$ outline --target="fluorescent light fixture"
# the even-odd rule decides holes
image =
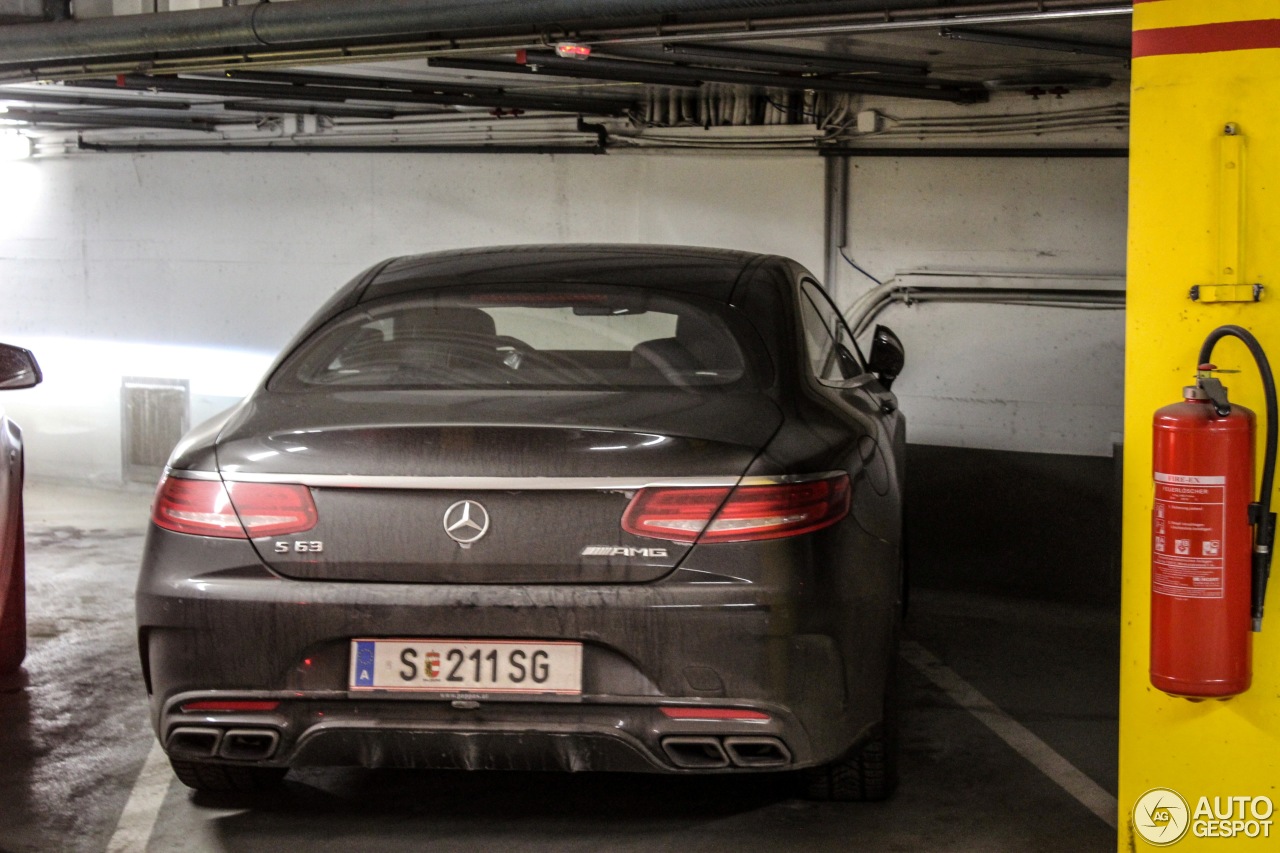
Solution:
[[[18,134],[0,134],[0,161],[15,161],[30,158],[33,152],[32,142],[29,137]]]

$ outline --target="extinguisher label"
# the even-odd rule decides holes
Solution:
[[[1162,594],[1185,598],[1224,598],[1225,559],[1222,544],[1226,521],[1225,505],[1226,477],[1217,476],[1199,477],[1156,472],[1153,517],[1153,590]]]

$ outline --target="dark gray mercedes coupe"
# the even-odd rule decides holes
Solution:
[[[860,353],[839,312],[811,274],[786,257],[709,249],[617,245],[496,248],[401,257],[380,264],[336,292],[289,344],[258,388],[238,406],[193,430],[175,449],[156,493],[137,595],[138,640],[155,730],[180,780],[197,790],[254,790],[277,781],[292,767],[316,765],[726,773],[801,770],[813,797],[881,799],[893,788],[893,673],[903,594],[902,491],[904,424],[889,386],[903,364],[902,346],[888,329],[877,329],[869,360]]]

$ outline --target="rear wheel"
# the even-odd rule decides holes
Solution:
[[[803,771],[806,796],[810,799],[826,801],[881,801],[890,797],[897,785],[898,731],[898,646],[899,624],[895,624],[885,685],[881,720],[868,738],[860,742],[842,757],[830,763]]]
[[[183,784],[198,791],[214,793],[248,793],[266,791],[278,787],[287,772],[287,768],[249,767],[176,759],[169,760],[175,773]]]
[[[825,801],[881,801],[890,797],[896,785],[896,739],[881,730],[842,757],[831,763],[805,771],[805,793],[809,799]]]

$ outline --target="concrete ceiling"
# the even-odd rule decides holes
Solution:
[[[110,148],[411,148],[415,150],[582,151],[683,147],[857,150],[917,144],[937,148],[977,145],[1122,148],[1127,114],[1130,22],[1128,3],[1071,1],[966,3],[926,2],[754,3],[710,0],[705,11],[688,2],[461,4],[377,0],[344,17],[333,0],[294,0],[278,3],[49,21],[59,4],[44,2],[46,16],[0,27],[0,101],[9,130],[31,137],[43,153]],[[526,18],[444,29],[405,30],[406,16],[455,6],[524,7]],[[279,16],[279,37],[262,44],[267,18],[247,17],[261,9]],[[569,7],[579,11],[570,25],[539,22],[539,6],[564,18]],[[259,43],[237,44],[239,21],[245,20]],[[587,59],[557,56],[559,52],[590,49]],[[375,10],[394,12],[379,31]]]

